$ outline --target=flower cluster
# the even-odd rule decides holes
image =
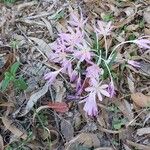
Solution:
[[[110,36],[113,29],[113,26],[111,22],[106,23],[102,21],[97,21],[93,27],[93,31],[96,35],[92,37],[89,32],[86,32],[86,27],[87,19],[84,19],[83,15],[78,16],[73,13],[71,13],[67,28],[67,32],[63,32],[58,34],[58,38],[52,43],[51,47],[52,51],[49,55],[49,60],[54,63],[60,66],[61,69],[45,74],[45,79],[48,80],[49,85],[52,85],[59,73],[67,74],[69,78],[70,82],[76,84],[76,96],[80,96],[82,94],[86,94],[85,99],[81,102],[85,102],[84,108],[83,108],[86,113],[90,116],[95,116],[98,114],[97,101],[102,101],[105,97],[112,98],[115,94],[115,88],[112,74],[110,68],[113,60],[114,62],[114,53],[119,46],[123,44],[130,43],[134,43],[141,47],[146,49],[150,48],[150,40],[142,38],[136,40],[123,42],[117,45],[108,56],[108,51],[107,40],[108,36]],[[125,60],[128,64],[140,68],[140,63],[132,60]],[[105,42],[104,47],[105,51],[99,48],[99,42],[100,36],[103,37]],[[85,81],[89,83],[85,87]],[[93,46],[96,42],[96,48]]]

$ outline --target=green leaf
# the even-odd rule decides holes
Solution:
[[[10,81],[14,80],[14,77],[10,74],[12,73],[6,72],[5,73],[5,77],[3,81],[2,80],[1,88],[0,86],[1,91],[5,91],[7,88],[10,82]]]
[[[18,69],[20,65],[20,63],[18,62],[16,62],[11,66],[10,71],[11,72],[13,76],[15,76]]]
[[[18,80],[17,78],[14,82],[14,84],[16,87],[17,88],[20,90],[26,90],[28,86],[27,85],[23,77],[20,76]]]
[[[10,80],[3,80],[1,86],[1,91],[5,91],[7,88],[10,82]]]

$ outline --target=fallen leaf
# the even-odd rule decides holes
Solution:
[[[61,124],[61,131],[63,135],[66,140],[66,141],[70,141],[70,139],[72,139],[74,135],[74,129],[72,125],[68,120],[62,119]]]
[[[47,19],[43,18],[41,18],[46,25],[50,35],[52,38],[53,40],[54,38],[54,36],[52,27],[50,23]]]
[[[63,81],[56,80],[54,85],[53,86],[55,89],[56,94],[55,98],[55,102],[62,102],[63,101],[66,90],[66,88],[64,86]]]
[[[13,133],[16,137],[24,139],[24,140],[27,139],[27,134],[19,129],[14,125],[13,126],[13,121],[9,119],[6,117],[2,117],[2,121],[4,125],[6,128],[7,129]]]
[[[4,145],[3,138],[0,134],[0,146],[1,150],[4,150]]]
[[[148,6],[144,12],[143,16],[145,21],[149,24],[150,24],[150,5],[149,8]]]
[[[128,84],[131,94],[132,93],[136,92],[135,91],[134,82],[128,77],[127,76]]]
[[[22,114],[19,116],[24,116],[25,115],[33,108],[34,104],[36,104],[39,99],[47,93],[49,85],[47,84],[45,84],[42,88],[42,89],[35,93],[31,95],[31,98],[30,96],[29,100],[26,105],[25,109],[24,109]]]
[[[46,54],[46,56],[49,56],[49,53],[51,50],[50,46],[43,40],[41,39],[39,39],[35,37],[29,37],[29,39],[35,42],[35,44],[39,45],[37,46],[40,50]]]
[[[135,147],[139,150],[149,150],[149,146],[148,146],[141,144],[136,143],[129,140],[126,140],[127,144]]]
[[[17,6],[17,10],[20,11],[25,8],[28,7],[30,7],[38,3],[35,1],[30,1],[32,2],[28,2],[20,4]]]
[[[141,107],[146,107],[150,106],[150,96],[147,96],[139,92],[131,94],[131,99],[133,100],[135,104]]]
[[[137,135],[141,136],[146,134],[150,134],[150,127],[145,127],[147,128],[141,128],[137,130]]]
[[[100,146],[100,142],[96,134],[90,133],[82,133],[78,135],[71,140],[70,140],[68,144],[67,142],[66,149],[67,150],[71,150],[71,145],[75,143],[79,143],[84,145],[85,147],[90,148],[95,147],[93,148],[98,148]]]

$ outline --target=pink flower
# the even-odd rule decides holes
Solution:
[[[86,62],[87,60],[87,62],[91,60],[92,52],[91,54],[91,49],[87,44],[85,41],[81,44],[83,45],[79,44],[77,45],[77,49],[78,50],[74,51],[74,57],[80,60],[81,62],[85,60]]]
[[[85,100],[86,100],[85,104],[83,108],[83,110],[88,114],[86,115],[92,116],[96,116],[98,114],[98,110],[96,100],[96,95],[95,94],[91,92]]]
[[[70,77],[73,71],[71,61],[67,60],[65,60],[61,63],[63,64],[61,65],[63,69],[62,70],[63,73],[67,73],[69,76]]]
[[[133,44],[134,43],[138,45],[142,48],[146,49],[150,49],[150,40],[148,39],[144,39],[140,38],[140,39],[133,40]]]
[[[102,101],[102,95],[107,96],[105,97],[110,97],[110,95],[107,90],[108,86],[109,85],[105,84],[101,85],[101,82],[97,81],[99,80],[92,79],[90,83],[90,87],[88,87],[84,90],[91,93],[92,93],[96,96],[97,94],[97,96],[100,101]]]
[[[57,76],[61,71],[63,69],[60,69],[60,70],[52,72],[48,72],[50,73],[45,74],[44,78],[46,79],[44,80],[48,80],[48,84],[51,85],[52,85],[55,80]]]
[[[60,37],[63,41],[66,47],[67,47],[66,50],[72,52],[75,46],[81,43],[82,43],[83,39],[83,33],[77,28],[76,27],[75,31],[70,27],[68,27],[68,29],[69,33],[60,33],[59,35]]]
[[[77,79],[76,86],[76,90],[77,92],[80,91],[81,87],[82,87],[81,83],[81,79],[80,74]]]
[[[127,62],[128,64],[133,66],[139,68],[141,67],[139,62],[131,60],[128,60]]]
[[[98,66],[95,64],[90,65],[92,66],[87,67],[86,72],[86,76],[87,78],[91,78],[98,79],[102,71],[102,69]]]
[[[66,47],[64,41],[60,38],[59,37],[56,41],[51,44],[51,49],[55,51],[56,52],[65,52],[66,51]]]
[[[49,56],[49,60],[54,62],[57,63],[61,63],[66,60],[67,54],[68,53],[64,52],[60,51],[61,52],[54,52],[56,53],[52,52],[50,53]]]
[[[75,13],[71,13],[70,17],[71,17],[70,21],[67,22],[71,25],[79,28],[82,29],[84,28],[85,24],[87,21],[87,19],[84,20],[83,18],[83,14],[81,12],[80,19]]]
[[[115,89],[113,81],[111,80],[110,84],[108,86],[108,93],[110,94],[110,98],[112,98],[115,94]]]
[[[70,76],[70,82],[74,82],[76,80],[78,76],[78,72],[75,70],[73,70]]]
[[[98,21],[97,24],[98,24],[98,28],[94,27],[96,32],[100,35],[106,36],[111,34],[111,32],[113,28],[112,23],[110,22],[106,23],[102,21]]]

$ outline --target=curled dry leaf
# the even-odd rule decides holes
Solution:
[[[146,127],[148,128],[141,128],[137,130],[137,135],[141,136],[146,134],[150,134],[150,127]]]
[[[32,94],[28,102],[27,103],[27,104],[23,112],[20,116],[24,116],[25,115],[33,108],[34,104],[36,104],[39,99],[47,93],[49,85],[47,84],[45,84],[42,88],[42,89],[37,92],[33,94]]]
[[[133,100],[135,104],[141,107],[146,107],[150,106],[150,96],[147,96],[139,92],[131,94],[131,99]]]
[[[4,125],[6,128],[7,129],[13,133],[16,137],[24,139],[24,140],[27,139],[27,134],[19,129],[14,125],[13,126],[13,121],[9,119],[6,117],[2,117],[2,121]]]

